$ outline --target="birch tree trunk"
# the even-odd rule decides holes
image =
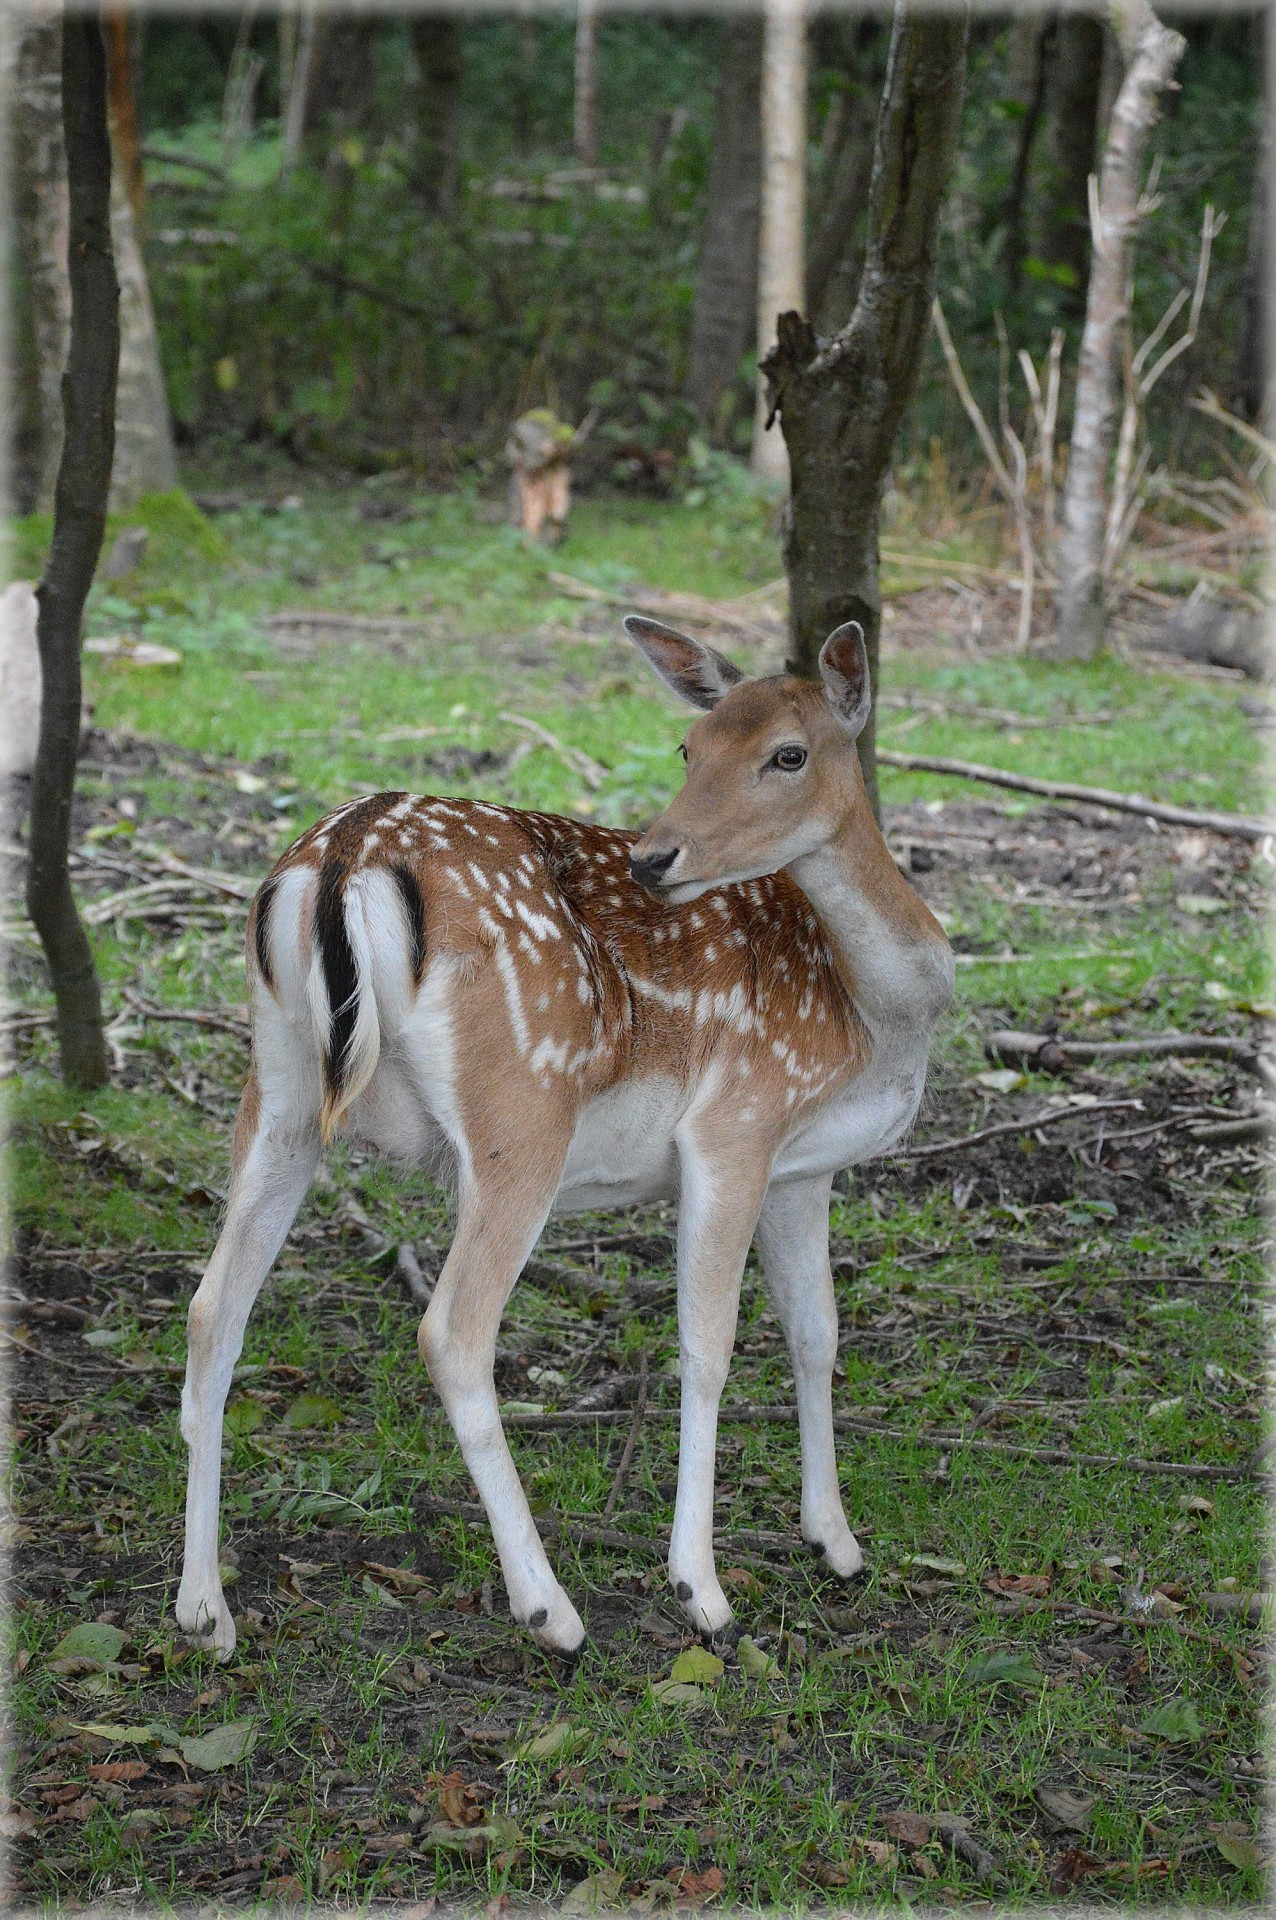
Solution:
[[[598,164],[597,106],[598,15],[597,0],[578,0],[574,65],[573,147],[576,160],[581,166],[593,168]]]
[[[784,555],[790,598],[790,671],[814,678],[820,646],[834,628],[853,618],[864,628],[874,691],[877,684],[880,628],[879,523],[881,497],[898,426],[916,386],[933,296],[941,207],[956,150],[964,85],[968,14],[915,12],[902,0],[896,0],[885,84],[877,121],[865,260],[854,310],[848,324],[831,339],[821,340],[800,313],[786,312],[780,318],[778,344],[762,366],[773,407],[778,410],[791,464],[791,493],[786,516]],[[857,743],[871,802],[877,808],[875,733],[872,717]]]
[[[156,326],[137,225],[123,170],[113,169],[110,191],[112,236],[119,291],[120,342],[116,402],[115,449],[108,506],[112,512],[124,512],[146,494],[170,492],[180,484]]]
[[[765,0],[762,69],[762,184],[758,282],[758,364],[776,345],[778,314],[804,306],[806,135],[806,25],[804,0]],[[789,459],[782,436],[767,432],[769,405],[764,380],[759,376],[751,466],[756,473],[781,481],[788,479]]]
[[[684,395],[702,419],[713,417],[752,345],[757,323],[761,161],[760,102],[762,54],[762,24],[755,14],[739,13],[723,19],[713,145],[703,237],[695,287],[689,367]]]
[[[51,512],[62,445],[61,377],[66,358],[70,318],[70,295],[67,277],[67,202],[61,96],[61,10],[58,0],[30,0],[23,11],[10,14],[5,22],[12,136],[12,201],[18,243],[29,281],[37,392],[38,458],[34,505],[40,512]]]
[[[101,1002],[93,955],[77,912],[68,874],[69,834],[81,719],[80,647],[83,609],[101,548],[114,442],[115,386],[119,344],[118,292],[112,257],[110,211],[111,152],[107,116],[105,51],[97,18],[68,12],[61,37],[61,89],[68,182],[69,346],[63,389],[64,437],[56,490],[52,544],[39,592],[38,641],[43,682],[39,739],[31,795],[27,906],[45,951],[56,1001],[60,1055],[64,1078],[78,1087],[99,1087],[108,1077]]]
[[[1139,218],[1141,164],[1160,100],[1187,45],[1182,36],[1162,25],[1146,0],[1112,0],[1114,25],[1125,61],[1125,75],[1115,101],[1098,186],[1099,206],[1080,354],[1059,553],[1058,627],[1050,653],[1060,659],[1091,659],[1103,644],[1106,628],[1105,583],[1101,574],[1107,488],[1114,438],[1120,342],[1129,317],[1133,242]]]

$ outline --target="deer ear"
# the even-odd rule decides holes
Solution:
[[[628,615],[623,622],[624,630],[644,654],[656,673],[674,693],[694,706],[708,710],[745,677],[741,671],[715,650],[661,623],[640,615]]]
[[[839,722],[854,739],[859,735],[868,719],[872,702],[869,666],[864,631],[859,622],[850,621],[837,628],[824,643],[819,656],[819,668],[827,700]]]

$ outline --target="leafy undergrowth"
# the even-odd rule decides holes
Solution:
[[[846,1506],[866,1546],[868,1580],[842,1590],[800,1549],[792,1381],[778,1327],[751,1264],[719,1439],[718,1556],[746,1638],[703,1659],[665,1593],[661,1558],[676,1477],[677,1332],[669,1214],[557,1222],[509,1304],[497,1377],[526,1486],[591,1640],[574,1669],[548,1662],[510,1625],[486,1527],[418,1356],[397,1250],[410,1243],[428,1283],[448,1244],[445,1204],[426,1184],[339,1149],[322,1174],[251,1322],[229,1416],[224,1543],[240,1645],[225,1669],[185,1647],[173,1624],[185,1458],[176,1427],[186,1304],[216,1230],[229,1126],[246,1060],[240,941],[251,887],[301,823],[363,784],[424,786],[640,820],[675,783],[678,721],[608,638],[614,610],[541,597],[545,564],[447,502],[497,596],[483,614],[441,563],[439,633],[351,646],[263,623],[298,591],[278,570],[288,540],[312,603],[384,615],[396,604],[341,548],[336,514],[240,515],[217,566],[194,550],[184,583],[158,529],[148,585],[98,592],[92,630],[123,622],[184,652],[179,675],[94,667],[98,724],[82,764],[73,867],[104,979],[116,1073],[91,1097],[59,1085],[39,952],[15,929],[10,1019],[11,1200],[20,1232],[5,1329],[13,1364],[12,1895],[25,1901],[243,1905],[310,1900],[660,1908],[1057,1901],[1252,1907],[1262,1899],[1260,1704],[1266,1679],[1261,1441],[1261,1255],[1256,1144],[1196,1137],[1254,1112],[1241,1063],[1142,1059],[1048,1076],[989,1062],[983,1044],[1001,1026],[1106,1037],[1178,1029],[1260,1042],[1269,1032],[1260,857],[1244,843],[1081,811],[991,805],[952,785],[889,776],[887,836],[958,949],[958,989],[915,1140],[836,1197],[832,1228],[843,1339],[835,1395]],[[889,653],[884,715],[912,744],[1249,808],[1257,748],[1233,686],[1108,664],[1088,672],[912,645]],[[631,577],[714,595],[745,589],[743,547],[693,562],[686,515],[584,522],[556,564],[607,589]],[[629,1467],[606,1513],[646,1371],[648,1399]],[[660,569],[660,534],[678,532],[680,576]],[[556,744],[496,715],[535,718]],[[484,618],[503,636],[474,657]]]

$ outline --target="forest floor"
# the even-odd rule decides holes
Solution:
[[[1265,1038],[1264,861],[1247,843],[1077,808],[1028,806],[930,776],[884,775],[888,840],[953,937],[959,984],[914,1139],[835,1196],[832,1230],[843,1338],[836,1393],[847,1509],[866,1547],[868,1580],[843,1590],[800,1549],[791,1377],[778,1327],[750,1263],[719,1443],[719,1560],[748,1640],[704,1663],[663,1583],[676,1461],[677,1333],[668,1212],[555,1222],[509,1306],[497,1378],[528,1492],[590,1637],[574,1668],[545,1660],[510,1623],[486,1525],[416,1352],[403,1246],[429,1281],[447,1248],[446,1206],[430,1187],[345,1148],[331,1155],[251,1322],[229,1414],[223,1540],[241,1643],[227,1668],[186,1647],[172,1622],[185,1460],[176,1425],[186,1303],[213,1238],[245,1048],[240,939],[251,888],[300,825],[362,786],[430,787],[638,823],[677,785],[678,716],[617,642],[614,597],[639,588],[730,603],[719,642],[749,664],[774,660],[773,546],[713,512],[587,503],[559,554],[528,555],[471,500],[396,501],[380,524],[334,494],[273,512],[243,506],[206,527],[157,513],[143,566],[95,592],[88,630],[172,646],[180,669],[89,656],[95,720],[81,768],[74,874],[98,944],[117,1072],[102,1094],[74,1095],[58,1083],[39,950],[12,928],[13,1011],[5,1019],[15,1242],[6,1318],[13,1414],[10,1898],[75,1905],[330,1903],[569,1910],[1094,1902],[1258,1907],[1270,1845],[1261,1828],[1264,1562],[1262,1255],[1258,1146],[1196,1139],[1194,1129],[1252,1111],[1251,1082],[1230,1062],[1138,1059],[1047,1076],[991,1066],[983,1042],[1001,1026],[1097,1037],[1174,1031]],[[883,676],[883,740],[1210,806],[1254,809],[1265,699],[1224,676],[1169,674],[1130,658],[1065,669],[1004,651],[993,582],[977,624],[959,577],[929,585],[900,575]]]

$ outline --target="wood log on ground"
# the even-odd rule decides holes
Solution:
[[[878,762],[906,770],[923,771],[988,783],[1058,801],[1068,801],[1136,815],[1168,824],[1178,825],[1261,842],[1276,833],[1276,823],[1237,813],[1191,809],[1148,799],[1144,796],[1085,786],[1077,783],[1040,779],[958,759],[877,750]]]
[[[1272,676],[1272,651],[1268,619],[1262,614],[1219,601],[1202,583],[1156,634],[1147,636],[1150,646],[1194,662],[1231,669],[1258,681]]]
[[[1160,1034],[1109,1041],[1076,1040],[1065,1035],[1002,1030],[992,1033],[984,1044],[987,1058],[998,1064],[1047,1072],[1065,1072],[1069,1066],[1128,1059],[1161,1057],[1226,1060],[1262,1077],[1258,1050],[1247,1041],[1218,1035]]]

